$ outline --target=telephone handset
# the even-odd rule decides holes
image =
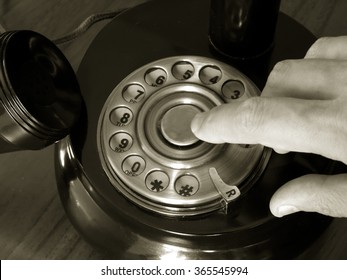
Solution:
[[[0,69],[0,152],[7,152],[25,149],[37,150],[52,144],[69,134],[70,130],[76,123],[80,115],[83,101],[81,96],[77,79],[71,66],[60,50],[49,40],[43,36],[33,31],[21,30],[23,31],[11,31],[0,34],[0,58],[1,62]]]
[[[308,248],[328,226],[332,219],[313,213],[300,213],[281,219],[272,216],[268,206],[271,196],[284,183],[303,174],[330,172],[331,161],[318,156],[294,153],[279,155],[260,145],[212,144],[201,142],[190,132],[190,121],[196,113],[208,110],[223,103],[238,102],[258,95],[272,66],[278,61],[290,57],[301,57],[314,40],[314,36],[288,17],[280,14],[278,30],[291,28],[292,32],[276,32],[276,46],[270,51],[261,44],[261,53],[254,57],[254,48],[246,49],[253,52],[250,59],[237,59],[225,53],[226,49],[212,44],[208,35],[211,7],[217,10],[232,7],[220,5],[232,2],[238,6],[243,1],[151,1],[120,14],[100,32],[89,48],[78,70],[77,76],[83,99],[82,103],[76,80],[66,60],[54,46],[41,36],[30,32],[6,33],[1,38],[1,55],[8,54],[1,73],[10,74],[1,76],[1,139],[8,147],[39,148],[70,134],[56,145],[56,174],[59,192],[64,207],[72,223],[87,240],[118,258],[153,259],[168,257],[179,258],[295,258]],[[20,84],[8,58],[17,61],[13,51],[18,45],[8,48],[10,37],[13,43],[16,38],[25,38],[23,63],[17,63],[19,69],[34,65],[41,82],[32,84],[41,86],[32,91],[36,108],[22,106],[28,97],[20,94],[26,90],[16,87]],[[254,13],[253,2],[263,6],[256,1],[244,1],[241,16],[245,12]],[[50,87],[52,94],[39,98],[42,87]],[[240,17],[238,35],[243,39],[244,17]],[[273,0],[270,5],[278,8],[279,0]],[[244,51],[242,44],[237,47],[240,54]],[[54,95],[67,98],[49,99]],[[288,48],[294,41],[299,42],[292,48]],[[222,35],[217,27],[215,36]]]

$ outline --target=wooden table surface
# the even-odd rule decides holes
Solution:
[[[95,250],[81,238],[70,223],[62,208],[56,187],[54,172],[53,147],[49,147],[41,151],[24,151],[5,154],[0,154],[0,259],[106,259],[111,257]],[[96,1],[78,0],[25,0],[0,0],[0,24],[8,30],[30,29],[41,33],[51,39],[61,37],[75,28],[86,18],[91,14],[109,12],[139,4],[147,0],[100,0]],[[343,0],[282,0],[281,10],[294,18],[317,36],[334,36],[347,34],[347,23],[346,19],[347,1]],[[96,24],[84,34],[73,41],[59,46],[76,70],[86,50],[93,39],[108,21],[103,21]]]

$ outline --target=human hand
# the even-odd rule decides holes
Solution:
[[[304,59],[283,61],[278,63],[270,74],[261,96],[216,107],[209,112],[199,114],[192,120],[191,129],[198,138],[211,143],[260,144],[272,148],[279,153],[290,151],[319,154],[328,158],[347,163],[347,36],[322,38],[312,45]],[[347,174],[333,175],[315,175],[311,174],[289,181],[275,193],[270,202],[270,209],[274,216],[280,217],[299,211],[315,212],[336,217],[347,217]]]

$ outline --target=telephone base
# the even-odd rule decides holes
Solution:
[[[85,111],[80,123],[72,133],[70,138],[58,143],[56,150],[56,173],[61,199],[68,216],[79,232],[91,243],[119,259],[162,259],[167,258],[202,259],[280,259],[299,258],[312,248],[323,232],[327,232],[332,218],[310,213],[299,213],[280,219],[273,217],[268,208],[268,203],[273,193],[284,183],[299,176],[313,172],[329,172],[330,161],[317,156],[291,153],[286,155],[278,155],[273,153],[264,172],[246,196],[229,204],[228,215],[223,210],[190,217],[168,217],[145,210],[130,201],[113,187],[105,173],[100,160],[97,138],[98,120],[105,102],[112,91],[126,76],[144,65],[166,57],[191,55],[213,58],[233,66],[245,74],[261,89],[264,85],[268,75],[275,63],[283,59],[303,57],[315,38],[308,30],[284,14],[280,13],[274,48],[263,56],[247,60],[234,60],[215,51],[209,44],[208,33],[209,1],[194,0],[188,1],[152,1],[122,13],[103,29],[90,46],[79,68],[78,77],[85,102]],[[319,253],[308,257],[320,258]]]

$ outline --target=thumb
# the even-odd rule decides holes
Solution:
[[[293,180],[287,183],[278,190],[271,199],[270,204],[270,210],[274,216],[280,217],[300,211],[311,212],[315,212],[334,217],[347,217],[347,174],[342,174],[338,175],[306,175]]]

